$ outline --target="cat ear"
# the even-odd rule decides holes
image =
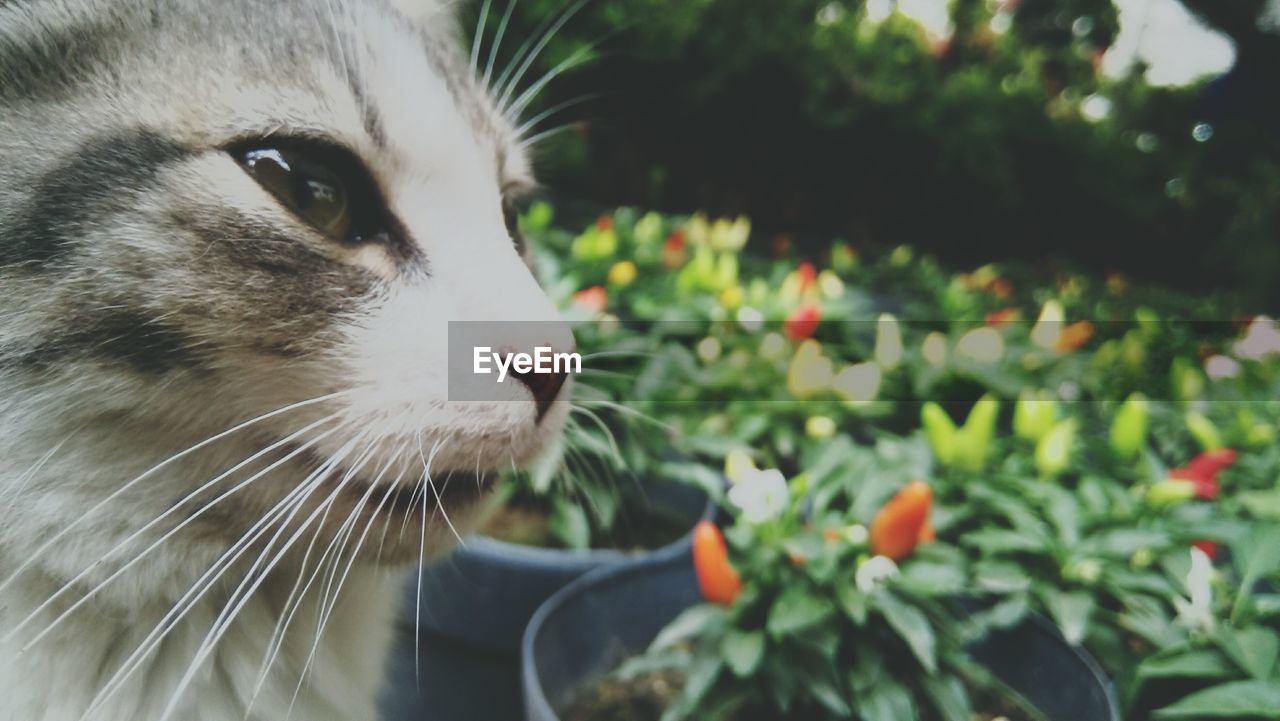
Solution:
[[[456,17],[459,3],[455,0],[389,0],[392,6],[416,25],[425,26],[433,23],[451,21]]]

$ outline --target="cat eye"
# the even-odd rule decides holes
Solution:
[[[296,143],[246,144],[230,151],[249,174],[285,207],[321,232],[343,243],[358,243],[375,239],[386,234],[386,212],[371,178],[360,162],[345,150],[320,144]]]

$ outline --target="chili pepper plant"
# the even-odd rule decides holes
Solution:
[[[946,715],[947,689],[981,687],[982,680],[956,676],[966,637],[1039,611],[1053,620],[1068,640],[1092,649],[1114,675],[1133,718],[1176,714],[1178,699],[1151,691],[1168,658],[1181,675],[1174,696],[1217,682],[1255,684],[1264,699],[1277,690],[1270,648],[1276,637],[1273,589],[1280,576],[1259,532],[1280,522],[1280,325],[1242,311],[1228,296],[1192,297],[1113,275],[1094,279],[1053,266],[994,264],[956,273],[905,246],[866,254],[839,240],[807,259],[793,255],[785,238],[754,238],[746,219],[683,218],[619,210],[576,234],[555,229],[549,206],[537,205],[523,219],[537,252],[533,262],[572,322],[585,363],[576,429],[593,437],[564,454],[617,452],[627,470],[651,469],[713,488],[723,463],[730,479],[754,472],[757,482],[732,485],[724,504],[735,512],[718,581],[708,581],[708,598],[721,603],[684,619],[646,662],[683,660],[687,682],[680,709],[688,713],[747,706],[867,716],[909,697],[926,712]],[[932,502],[926,543],[905,554],[875,545],[876,513],[911,480],[927,482]],[[564,473],[551,463],[531,487],[556,504],[610,507],[608,481],[587,493],[547,492]],[[1212,565],[1213,603],[1187,590],[1193,547]],[[945,600],[962,588],[990,602],[977,616],[958,620]],[[899,659],[880,666],[886,698],[864,688],[871,673],[853,659],[878,655]],[[899,575],[860,590],[858,582],[891,565]],[[816,685],[796,686],[797,668]],[[1219,635],[1205,634],[1207,613]]]

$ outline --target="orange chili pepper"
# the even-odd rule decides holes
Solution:
[[[933,526],[927,519],[921,527],[917,543],[922,544],[935,542],[937,537],[935,528]]]
[[[903,488],[879,510],[871,524],[869,537],[872,552],[899,561],[910,555],[920,541],[928,520],[928,513],[932,499],[932,489],[922,481],[913,481]]]
[[[1070,324],[1064,327],[1054,344],[1054,349],[1059,352],[1068,352],[1076,350],[1085,344],[1095,334],[1095,326],[1091,321],[1082,320]]]
[[[601,286],[597,285],[581,290],[574,294],[573,299],[573,304],[598,313],[602,313],[606,309],[608,302],[608,295],[606,290]]]
[[[704,520],[696,525],[693,533],[692,552],[696,574],[703,597],[710,602],[729,606],[734,601],[741,589],[741,578],[729,561],[726,543],[720,530],[713,522]]]

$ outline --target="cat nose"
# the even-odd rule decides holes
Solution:
[[[535,366],[526,372],[522,372],[513,367],[510,373],[516,379],[525,385],[531,393],[537,410],[536,421],[541,422],[552,403],[556,401],[568,377],[570,368],[568,363],[558,363],[554,362],[545,367],[541,371]],[[571,347],[568,353],[572,354],[576,352],[576,348]]]

